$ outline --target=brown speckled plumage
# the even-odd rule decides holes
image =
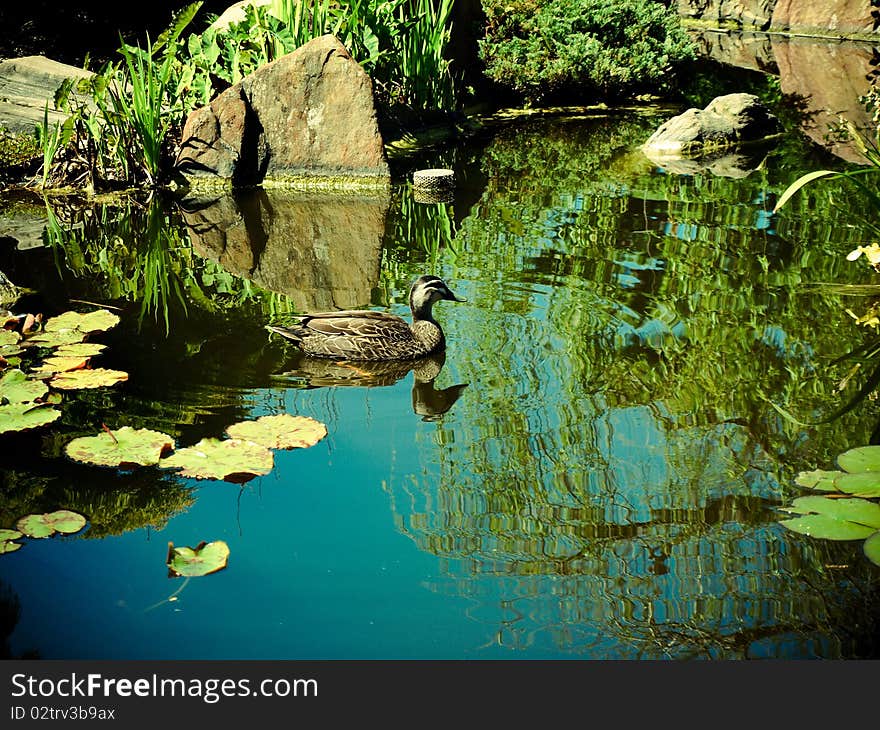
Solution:
[[[443,350],[445,346],[445,337],[439,324],[433,319],[432,306],[438,300],[464,301],[453,293],[442,280],[434,276],[421,276],[412,286],[410,292],[410,304],[413,320],[411,325],[396,315],[366,310],[348,310],[305,314],[298,317],[298,322],[292,327],[269,326],[268,329],[292,340],[308,355],[346,360],[408,360],[422,357]]]

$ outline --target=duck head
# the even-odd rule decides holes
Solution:
[[[434,303],[440,300],[447,300],[459,302],[465,302],[464,298],[459,297],[452,292],[443,280],[438,277],[430,275],[423,275],[414,282],[410,291],[410,307],[415,318],[422,319],[431,319],[431,309]]]

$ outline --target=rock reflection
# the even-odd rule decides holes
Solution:
[[[264,289],[288,296],[299,311],[355,308],[367,302],[379,279],[381,247],[389,198],[381,195],[374,197],[311,195],[280,190],[258,188],[214,198],[186,198],[180,205],[194,250],[206,258],[216,261],[231,273],[249,279]]]

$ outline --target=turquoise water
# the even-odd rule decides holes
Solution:
[[[790,180],[826,161],[797,146],[774,151],[748,176],[678,175],[646,160],[637,149],[658,118],[612,117],[531,122],[395,165],[397,180],[389,200],[349,202],[248,197],[226,205],[238,213],[227,219],[203,201],[180,214],[163,208],[150,220],[106,210],[59,234],[50,247],[3,254],[3,271],[36,291],[21,305],[53,313],[89,301],[121,307],[121,325],[97,339],[110,345],[99,365],[127,370],[130,381],[113,389],[65,396],[62,421],[40,432],[0,437],[4,463],[3,528],[26,512],[70,508],[89,516],[89,526],[75,536],[31,541],[0,560],[0,578],[22,609],[9,641],[13,655],[34,651],[47,658],[520,658],[851,657],[876,655],[877,573],[857,544],[814,541],[781,528],[777,508],[798,493],[792,482],[798,470],[830,467],[837,452],[869,441],[878,417],[872,402],[825,426],[806,427],[856,391],[836,388],[852,364],[832,361],[870,336],[844,311],[866,303],[828,284],[871,283],[873,274],[844,255],[871,236],[857,217],[866,204],[840,187],[813,188],[777,215],[772,204]],[[368,306],[405,315],[408,283],[421,273],[439,273],[468,303],[436,305],[448,339],[446,357],[434,379],[405,371],[375,374],[307,362],[262,327],[304,308]],[[186,479],[157,469],[122,471],[74,465],[60,450],[73,437],[127,424],[164,430],[186,446],[239,420],[277,412],[310,416],[327,424],[328,436],[311,448],[276,453],[274,470],[243,485]],[[187,581],[166,577],[167,544],[193,545],[223,539],[232,550],[226,570]],[[420,203],[403,181],[412,168],[452,166],[460,184],[450,202]],[[147,260],[163,273],[151,286]]]

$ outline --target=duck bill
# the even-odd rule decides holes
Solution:
[[[459,296],[454,293],[450,290],[449,291],[450,296],[446,298],[452,301],[461,302],[467,302],[467,299]]]

